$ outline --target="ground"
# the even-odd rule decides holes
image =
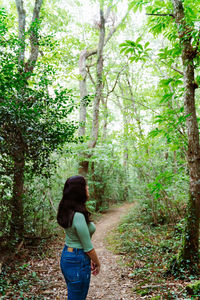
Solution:
[[[92,239],[95,248],[101,262],[101,270],[99,274],[91,277],[91,283],[88,295],[87,300],[111,300],[166,299],[200,299],[198,296],[190,298],[185,291],[186,285],[191,282],[194,278],[190,278],[190,280],[179,280],[173,277],[167,278],[163,277],[163,272],[165,268],[165,260],[169,260],[173,241],[177,243],[176,238],[181,238],[170,234],[174,231],[161,228],[151,229],[148,226],[137,228],[137,223],[131,224],[124,222],[122,226],[126,226],[126,230],[112,232],[120,222],[120,218],[128,214],[134,204],[127,203],[119,207],[113,207],[100,217],[96,224],[96,231]],[[29,243],[21,242],[17,247],[15,252],[8,255],[4,268],[0,268],[0,300],[25,300],[29,299],[38,300],[58,299],[63,300],[67,299],[67,289],[59,266],[60,256],[64,245],[65,235],[63,229],[59,233],[56,227],[56,233],[52,239],[33,240]],[[124,246],[124,242],[130,237],[130,232],[132,241],[131,244],[132,253]],[[112,248],[118,255],[114,254],[110,249]],[[129,218],[134,218],[130,213]],[[126,259],[126,265],[122,262]],[[126,253],[130,253],[127,258]],[[127,266],[128,262],[131,267]],[[170,252],[166,252],[167,248]]]

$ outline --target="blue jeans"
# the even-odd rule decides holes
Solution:
[[[68,291],[68,300],[84,300],[86,299],[89,287],[91,274],[91,261],[90,259],[87,255],[82,249],[76,249],[72,252],[67,251],[67,246],[65,245],[61,255],[60,266],[66,282]]]

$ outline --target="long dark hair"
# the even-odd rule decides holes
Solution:
[[[86,186],[87,185],[86,181],[84,177],[79,175],[77,176],[73,176],[67,179],[64,186],[63,192],[63,196],[59,204],[57,216],[57,221],[60,226],[64,228],[70,227],[72,224],[73,219],[75,212],[79,212],[83,214],[84,214],[87,223],[91,222],[90,221],[90,214],[87,209],[85,205],[86,201],[87,201]]]

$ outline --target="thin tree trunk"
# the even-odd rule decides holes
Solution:
[[[124,170],[125,184],[123,196],[124,200],[127,200],[128,196],[128,183],[127,185],[129,166],[129,150],[127,141],[128,129],[128,123],[129,125],[128,117],[129,115],[124,104],[125,103],[121,104],[121,103],[118,96],[117,95],[118,105],[121,111],[123,118],[123,162]],[[122,86],[119,84],[122,95],[124,95],[124,92]],[[124,103],[124,100],[123,101]]]
[[[107,132],[108,120],[108,94],[106,98],[103,102],[103,129],[102,142],[106,140],[107,136]]]
[[[81,53],[79,60],[79,74],[81,75],[81,79],[79,81],[80,94],[80,98],[81,102],[80,101],[79,118],[79,137],[84,136],[85,134],[86,115],[87,99],[88,94],[86,82],[87,73],[86,68],[86,62],[88,50],[83,50]]]
[[[175,175],[177,172],[177,160],[176,151],[173,151],[173,171]]]
[[[131,84],[128,77],[127,72],[126,75],[126,79],[127,81],[130,94],[133,107],[135,118],[136,122],[137,122],[140,135],[141,138],[143,138],[143,134],[141,125],[141,121],[139,115],[135,104],[135,100],[132,89]]]
[[[185,17],[183,5],[183,1],[179,0],[171,0],[173,5],[174,11],[175,21],[177,25],[181,48],[182,48],[182,58],[184,77],[184,88],[185,86],[184,102],[185,114],[188,116],[186,120],[188,141],[188,152],[187,156],[190,175],[189,201],[188,206],[188,212],[185,235],[181,257],[182,261],[191,269],[197,265],[199,261],[199,229],[200,207],[200,155],[199,134],[195,104],[195,92],[194,63],[194,59],[196,55],[196,51],[193,47],[191,43],[192,38],[190,34],[192,29],[188,27],[185,21]]]

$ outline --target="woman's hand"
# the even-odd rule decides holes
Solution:
[[[95,264],[92,260],[91,262],[91,268],[92,274],[96,276],[97,275],[99,274],[100,270],[100,264]]]
[[[91,258],[91,268],[92,274],[96,276],[98,273],[99,275],[100,269],[100,263],[97,255],[94,248],[88,252],[85,253]]]

